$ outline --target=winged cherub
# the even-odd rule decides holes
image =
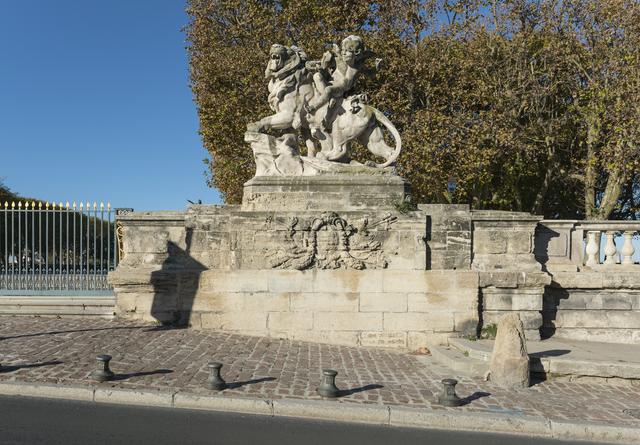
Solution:
[[[312,114],[324,105],[328,103],[327,117],[335,105],[337,99],[342,97],[353,88],[359,73],[371,75],[376,71],[382,59],[375,59],[375,69],[368,69],[365,65],[366,61],[374,55],[371,51],[365,49],[363,40],[359,36],[350,35],[342,41],[340,47],[334,44],[331,49],[325,53],[320,61],[307,61],[306,68],[310,71],[315,71],[313,78],[314,85],[319,94],[314,97],[309,103],[305,104],[305,108],[308,113]]]

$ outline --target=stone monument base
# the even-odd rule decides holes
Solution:
[[[372,175],[362,174],[353,176],[337,175],[303,176],[295,177],[271,176],[257,176],[245,183],[242,204],[242,211],[290,211],[321,210],[344,211],[369,209],[386,210],[394,210],[405,201],[410,194],[410,185],[398,175]]]

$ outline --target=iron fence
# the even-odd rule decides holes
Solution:
[[[110,204],[84,203],[74,204],[31,202],[5,202],[4,207],[0,207],[0,290],[6,294],[26,294],[69,293],[80,292],[86,294],[111,292],[111,288],[107,282],[107,274],[116,268],[120,255],[116,224],[117,214],[126,209],[113,209]]]

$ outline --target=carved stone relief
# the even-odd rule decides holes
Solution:
[[[321,269],[383,269],[388,265],[379,235],[398,219],[390,214],[371,223],[366,217],[355,226],[333,212],[327,212],[317,217],[308,219],[302,222],[296,217],[291,218],[285,240],[285,247],[267,250],[267,255],[272,268],[283,269],[303,270],[316,268]]]

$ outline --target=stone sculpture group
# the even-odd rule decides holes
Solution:
[[[368,67],[367,62],[373,57],[373,53],[366,49],[362,39],[352,35],[344,39],[339,46],[334,44],[319,60],[309,60],[304,50],[295,46],[288,47],[278,44],[272,45],[265,75],[268,80],[268,102],[274,114],[248,125],[245,140],[251,143],[257,166],[256,176],[311,176],[325,173],[332,174],[345,172],[345,164],[355,168],[354,172],[371,174],[380,173],[381,168],[390,173],[401,151],[401,139],[397,129],[383,113],[368,104],[367,95],[355,91],[357,79],[362,74],[370,75],[376,72],[381,59],[375,59],[374,67]],[[351,158],[351,143],[357,140],[383,162],[367,161],[364,165]],[[385,141],[383,127],[395,138],[395,146],[389,146]],[[298,145],[298,135],[306,148],[306,156],[301,156]],[[269,136],[266,132],[276,129],[285,133],[279,137]]]

